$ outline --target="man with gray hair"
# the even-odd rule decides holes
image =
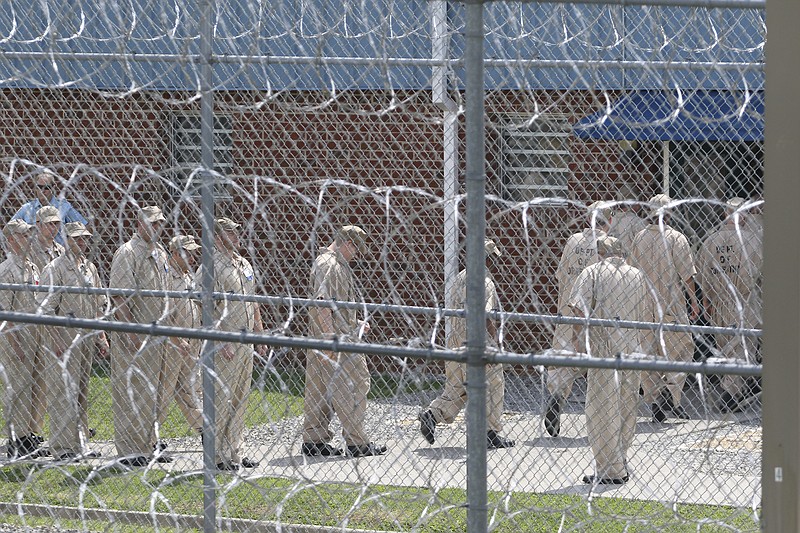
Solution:
[[[571,317],[571,310],[566,302],[575,279],[586,267],[598,261],[596,242],[599,237],[605,236],[611,221],[611,210],[602,202],[597,201],[588,206],[586,214],[587,228],[570,236],[564,248],[556,273],[558,289],[558,314]],[[544,425],[547,432],[552,438],[560,435],[560,414],[564,402],[571,392],[574,381],[582,371],[580,368],[568,367],[550,367],[547,371],[547,384],[548,394],[544,417]],[[575,352],[576,348],[572,343],[572,327],[568,324],[555,324],[552,349],[561,353]]]
[[[688,239],[684,234],[669,225],[669,212],[667,208],[672,201],[666,194],[659,194],[650,199],[651,208],[647,226],[635,236],[631,250],[630,263],[642,271],[647,277],[650,289],[656,297],[656,317],[658,322],[688,325],[700,315],[694,278],[696,272],[694,258]],[[645,372],[642,376],[642,387],[645,399],[651,405],[654,421],[665,422],[668,412],[681,419],[689,419],[688,415],[681,405],[682,391],[686,378],[686,373],[674,372],[661,373]],[[661,356],[670,361],[686,362],[693,360],[694,344],[691,332],[662,331],[657,344]],[[687,314],[686,298],[688,294],[691,314]]]
[[[438,423],[452,423],[467,401],[466,380],[466,364],[448,360],[445,364],[446,381],[444,390],[440,396],[432,401],[428,408],[419,415],[421,433],[430,445],[435,443],[435,428]],[[509,448],[514,446],[516,442],[501,435],[504,400],[504,376],[502,364],[486,365],[487,392],[486,397],[487,409],[487,449]],[[486,264],[485,277],[485,311],[501,311],[501,305],[494,281],[489,271],[489,267],[496,258],[503,254],[493,240],[485,239]],[[447,317],[451,325],[450,336],[447,341],[447,347],[451,349],[462,349],[467,338],[466,319],[459,317]],[[464,268],[456,278],[451,290],[453,306],[462,309],[466,309],[466,294],[467,272]],[[487,345],[497,349],[498,343],[498,328],[495,319],[486,318]]]
[[[762,245],[759,234],[751,226],[748,212],[741,208],[745,201],[740,198],[732,198],[725,203],[729,213],[722,227],[707,237],[699,251],[698,269],[704,296],[712,325],[719,327],[760,328],[761,324],[761,275],[763,263]],[[716,334],[717,346],[723,358],[755,364],[761,361],[757,338]],[[722,412],[738,412],[741,408],[741,403],[750,391],[745,386],[745,380],[742,376],[724,375],[721,384],[723,391],[720,406]]]
[[[302,453],[306,456],[333,456],[343,454],[342,450],[330,444],[333,435],[330,428],[332,414],[336,414],[341,422],[347,455],[353,457],[381,455],[386,452],[386,447],[370,441],[364,429],[370,378],[365,355],[358,353],[337,352],[309,349],[306,353],[306,374]],[[358,294],[350,262],[367,254],[366,233],[360,226],[347,225],[339,229],[333,243],[321,251],[314,261],[310,274],[310,299],[329,301],[309,308],[309,334],[316,338],[356,341],[369,331],[369,322],[359,320],[355,309],[336,306],[334,302],[358,302]]]
[[[59,179],[51,170],[44,170],[35,177],[34,187],[36,198],[26,203],[13,215],[12,219],[21,219],[31,225],[35,224],[38,210],[44,206],[50,205],[56,208],[62,223],[73,222],[82,222],[85,226],[88,222],[85,217],[76,210],[66,198],[61,197]],[[59,232],[55,238],[59,244],[64,245],[63,236]]]
[[[585,412],[588,436],[595,463],[594,473],[582,477],[586,484],[622,484],[628,481],[627,452],[632,442],[635,430],[640,378],[639,372],[630,370],[619,371],[612,369],[589,369]],[[584,269],[574,283],[567,303],[576,315],[589,319],[609,319],[650,322],[654,321],[654,306],[645,275],[625,262],[622,241],[610,236],[600,236],[597,241],[597,250],[600,261]],[[652,333],[646,330],[618,327],[574,325],[573,330],[573,342],[586,345],[586,353],[591,357],[608,358],[625,357],[631,354],[652,353]]]
[[[159,410],[159,393],[162,388],[161,379],[166,343],[163,337],[148,337],[135,333],[114,333],[112,337],[111,364],[111,375],[115,436],[115,443],[121,464],[132,467],[147,466],[156,450],[155,461],[168,463],[172,459],[157,449],[157,425]],[[156,206],[142,207],[137,219],[137,233],[117,250],[112,261],[110,275],[110,288],[135,289],[137,293],[130,296],[113,296],[113,307],[116,320],[136,324],[151,324],[162,320],[165,314],[166,298],[139,295],[138,291],[150,290],[163,291],[167,289],[169,270],[167,251],[159,241],[165,219],[160,208]]]
[[[8,458],[30,458],[39,455],[38,449],[41,443],[34,433],[32,411],[32,367],[40,347],[40,327],[33,324],[2,322],[0,326],[0,361],[2,365],[5,389],[4,402],[4,414],[8,439],[7,454]],[[20,219],[8,221],[3,230],[7,245],[7,259],[0,264],[0,283],[24,285],[38,285],[40,280],[38,267],[28,259],[33,226]],[[38,308],[35,292],[23,290],[0,290],[0,309],[8,311],[36,313]]]

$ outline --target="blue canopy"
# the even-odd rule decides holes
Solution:
[[[627,140],[653,141],[764,141],[764,104],[763,91],[752,92],[709,90],[675,91],[646,90],[627,93],[606,109],[583,118],[573,126],[574,135],[583,139]]]

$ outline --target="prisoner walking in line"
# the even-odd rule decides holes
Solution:
[[[113,333],[112,337],[111,362],[111,377],[116,449],[121,458],[119,463],[132,467],[146,466],[152,458],[159,462],[168,462],[172,459],[157,448],[158,395],[163,386],[160,381],[166,347],[165,337],[150,337],[134,333]],[[137,220],[137,233],[116,251],[111,264],[110,288],[162,291],[168,289],[168,254],[158,240],[165,220],[160,208],[156,206],[142,207]],[[120,321],[138,324],[152,324],[162,320],[166,309],[166,298],[136,294],[132,296],[114,296],[115,318]]]
[[[178,337],[171,337],[167,345],[161,381],[159,423],[163,424],[174,399],[187,422],[194,431],[201,435],[203,426],[202,409],[202,389],[199,377],[199,357],[201,346],[201,340]],[[201,247],[191,235],[179,235],[172,238],[169,243],[169,263],[168,290],[178,292],[187,292],[186,297],[172,297],[168,299],[168,314],[166,321],[168,325],[184,328],[199,328],[202,324],[200,302],[187,293],[195,290],[194,270],[197,252]]]
[[[467,402],[466,377],[466,364],[448,360],[445,364],[446,383],[442,394],[431,402],[428,409],[419,414],[420,431],[429,444],[435,444],[435,428],[438,423],[452,423],[459,412],[463,409]],[[501,435],[504,400],[504,373],[502,364],[486,365],[486,379],[487,449],[509,448],[515,445],[514,441]],[[485,311],[502,311],[501,304],[494,281],[489,270],[495,259],[503,254],[492,239],[486,239],[484,244],[486,258],[485,283]],[[462,349],[466,341],[466,319],[461,317],[447,317],[451,325],[447,347],[451,349]],[[452,305],[459,309],[466,309],[466,294],[467,272],[464,268],[458,275],[451,289]],[[495,319],[487,319],[486,323],[487,335],[487,346],[498,348],[498,328]]]
[[[635,433],[640,373],[632,370],[588,369],[585,413],[588,436],[594,459],[594,473],[585,475],[582,480],[588,484],[622,484],[628,481],[627,453]],[[622,241],[610,236],[601,236],[596,243],[601,261],[585,268],[574,283],[568,302],[576,315],[588,318],[652,322],[654,318],[654,304],[644,274],[625,262]],[[625,357],[634,353],[644,354],[653,352],[651,331],[614,327],[574,325],[573,332],[575,343],[585,344],[588,356],[604,358]]]
[[[47,264],[64,254],[64,247],[54,239],[61,234],[62,222],[57,208],[51,205],[45,205],[36,212],[35,223],[29,256],[30,260],[42,271]],[[37,439],[43,443],[44,418],[47,411],[47,375],[49,371],[45,366],[44,350],[39,350],[33,364],[32,371],[33,377],[32,404],[33,429]],[[47,328],[41,327],[42,333],[46,332]]]
[[[9,458],[35,457],[41,453],[39,449],[41,442],[34,433],[32,410],[33,364],[41,347],[39,325],[5,322],[0,327],[0,361],[3,367],[2,377],[4,386],[4,414],[8,441],[6,451]],[[28,259],[33,226],[20,219],[8,221],[3,230],[7,245],[7,259],[0,264],[0,283],[27,285],[38,285],[40,280],[38,267]],[[22,290],[0,290],[0,309],[8,311],[35,313],[39,306],[34,292]]]
[[[215,425],[215,461],[218,469],[224,471],[235,471],[241,468],[254,468],[258,466],[258,461],[241,455],[241,446],[245,425],[244,416],[251,388],[254,352],[252,344],[229,342],[218,343],[215,361],[215,402],[216,418]],[[240,255],[239,224],[228,218],[220,218],[215,220],[214,292],[238,295],[253,295],[255,291],[255,272],[249,261]],[[231,299],[216,300],[213,312],[216,330],[260,333],[264,331],[260,308],[257,303]],[[266,345],[257,345],[257,352],[263,356],[266,352]],[[202,268],[198,271],[197,278],[202,280]]]
[[[313,349],[306,352],[306,373],[302,453],[306,456],[329,456],[340,455],[344,452],[330,443],[333,437],[330,427],[333,414],[337,415],[341,423],[348,456],[356,457],[381,455],[386,452],[386,447],[370,441],[364,429],[370,378],[365,355],[360,353],[333,352]],[[310,274],[310,299],[345,302],[357,302],[358,295],[350,262],[367,254],[366,233],[360,226],[346,225],[338,231],[333,243],[321,251],[314,261]],[[350,342],[358,341],[369,329],[369,322],[359,320],[355,309],[335,306],[331,308],[324,304],[309,308],[309,331],[311,338],[338,339]]]
[[[574,281],[583,269],[598,261],[596,242],[599,237],[605,236],[611,221],[611,211],[603,207],[602,202],[593,202],[587,209],[586,217],[588,225],[585,229],[570,236],[564,248],[556,273],[556,279],[558,287],[558,313],[564,316],[570,316],[572,311],[566,303]],[[560,432],[560,414],[564,402],[571,392],[574,381],[583,370],[579,368],[569,367],[550,367],[547,371],[547,383],[548,395],[544,418],[544,426],[549,436],[556,437]],[[555,324],[552,349],[560,352],[574,353],[577,349],[572,344],[572,326],[568,324]]]
[[[761,328],[761,275],[763,263],[763,255],[760,234],[751,227],[749,213],[741,209],[744,199],[732,198],[726,204],[729,214],[721,227],[706,238],[699,252],[699,277],[712,325],[720,327]],[[724,358],[755,364],[761,363],[757,337],[715,334],[717,346]],[[721,382],[723,392],[720,405],[721,412],[739,412],[741,403],[751,391],[745,387],[745,380],[742,376],[724,375]]]
[[[109,347],[105,332],[63,327],[49,327],[43,331],[44,352],[47,359],[47,384],[50,425],[49,446],[55,461],[75,461],[85,458],[99,457],[100,453],[87,448],[87,442],[90,437],[88,422],[88,397],[92,363],[95,351],[105,357]],[[41,273],[41,284],[53,288],[47,293],[39,293],[40,305],[43,313],[78,318],[94,319],[103,316],[106,305],[106,297],[96,294],[69,293],[60,291],[59,287],[80,287],[97,288],[102,286],[96,266],[85,256],[92,233],[80,222],[70,222],[65,225],[66,253],[47,264]]]
[[[657,322],[688,325],[699,316],[699,307],[695,292],[695,262],[688,240],[684,234],[669,225],[669,213],[667,207],[671,202],[670,197],[659,193],[650,200],[651,208],[647,226],[635,236],[631,251],[630,263],[644,272],[647,277],[650,289],[655,297]],[[651,406],[653,419],[658,422],[664,422],[670,413],[678,418],[689,419],[688,414],[681,405],[682,391],[686,378],[686,373],[674,372],[661,373],[645,371],[642,376],[642,387],[645,399]],[[660,355],[670,361],[686,362],[693,360],[694,346],[692,334],[688,332],[661,331],[657,338],[657,347]],[[689,298],[691,315],[686,312],[686,294]]]

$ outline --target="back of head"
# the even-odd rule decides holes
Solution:
[[[588,206],[587,211],[587,219],[590,224],[600,226],[607,227],[610,223],[613,212],[611,206],[608,202],[596,201]]]
[[[665,215],[669,214],[663,209],[673,201],[668,195],[664,194],[657,194],[651,198],[649,202],[650,206],[649,217],[658,217],[662,213]]]
[[[597,240],[597,251],[600,256],[605,257],[610,257],[615,256],[620,257],[624,257],[625,253],[624,247],[622,241],[614,237],[606,235],[601,235]]]

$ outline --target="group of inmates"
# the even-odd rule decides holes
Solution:
[[[100,330],[4,322],[0,336],[8,458],[51,456],[57,461],[73,461],[100,456],[87,445],[94,432],[88,422],[88,390],[94,353],[110,358],[115,444],[120,464],[131,467],[172,461],[158,433],[174,400],[191,427],[204,438],[199,340],[121,332],[107,336]],[[704,308],[714,326],[760,328],[761,231],[742,198],[728,200],[725,221],[694,251],[685,235],[669,224],[673,200],[662,194],[652,197],[645,219],[635,214],[632,202],[594,203],[587,209],[586,228],[568,238],[557,270],[558,312],[564,316],[689,325]],[[134,235],[116,250],[111,265],[109,287],[133,291],[112,295],[110,301],[99,291],[62,291],[60,287],[102,287],[97,268],[86,255],[92,234],[85,220],[56,189],[57,178],[47,171],[36,178],[37,198],[25,204],[3,228],[8,258],[0,265],[1,284],[39,285],[50,290],[0,289],[0,309],[89,319],[108,318],[134,324],[160,324],[189,328],[201,327],[200,302],[195,298],[154,297],[140,291],[192,291],[203,273],[196,263],[200,246],[192,235],[175,235],[162,245],[165,217],[157,205],[140,208]],[[586,483],[619,484],[628,481],[627,452],[633,438],[640,391],[658,424],[670,417],[689,418],[681,400],[686,374],[590,369],[586,401],[587,430],[595,461],[594,472],[583,477]],[[364,354],[308,349],[301,453],[307,456],[366,456],[386,453],[386,446],[371,441],[364,428],[370,376]],[[360,226],[341,226],[331,244],[319,251],[310,271],[310,298],[323,302],[309,307],[309,336],[323,339],[358,340],[370,330],[354,308],[324,302],[359,302],[351,263],[366,254],[367,234]],[[216,345],[214,443],[218,469],[256,468],[258,462],[241,454],[245,410],[250,390],[254,355],[252,345],[226,341]],[[672,361],[692,361],[695,346],[691,332],[558,324],[554,327],[553,352],[604,357],[647,355]],[[214,293],[251,296],[256,293],[254,268],[239,252],[239,224],[227,217],[215,220]],[[465,364],[447,361],[445,390],[419,414],[420,432],[431,445],[435,442],[437,423],[451,423],[467,402]],[[264,332],[259,305],[244,298],[215,298],[213,314],[215,330]],[[561,410],[579,370],[568,367],[548,368],[544,428],[551,437],[559,436]],[[514,447],[514,441],[501,435],[504,389],[502,365],[487,366],[487,448]],[[761,361],[755,337],[717,334],[717,356],[751,362]],[[750,392],[741,377],[724,376],[719,410],[738,411]],[[502,309],[490,267],[503,252],[493,240],[486,239],[485,307],[488,312]],[[449,317],[448,349],[463,349],[467,335],[464,317]],[[453,282],[449,300],[460,309],[466,305],[466,268]],[[488,349],[498,349],[498,326],[492,318],[486,324]],[[345,448],[335,445],[331,424],[334,413],[340,421]],[[44,412],[50,413],[49,449],[44,450]],[[263,356],[265,347],[257,344],[256,351]],[[696,297],[699,282],[703,302]]]

